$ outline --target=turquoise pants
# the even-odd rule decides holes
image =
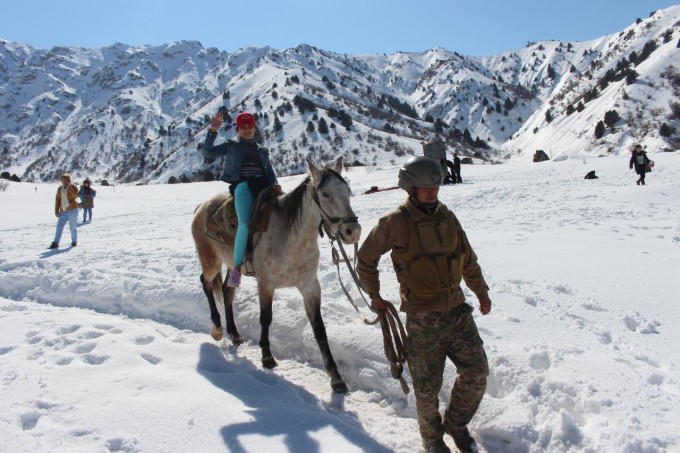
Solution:
[[[248,225],[250,218],[251,209],[254,201],[254,198],[246,182],[242,182],[235,187],[234,192],[235,206],[238,222],[237,232],[235,237],[234,252],[234,267],[239,266],[243,263],[246,250],[249,233],[248,229]]]

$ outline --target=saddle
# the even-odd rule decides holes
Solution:
[[[221,205],[212,214],[207,217],[206,224],[206,236],[219,242],[229,245],[234,245],[238,222],[233,195],[229,195]],[[251,209],[251,218],[248,225],[249,233],[249,237],[247,249],[247,254],[251,254],[258,239],[262,232],[267,231],[269,221],[272,208],[272,201],[275,197],[273,188],[270,187],[261,191],[256,198]]]

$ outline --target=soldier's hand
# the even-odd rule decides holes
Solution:
[[[376,296],[372,298],[371,303],[371,308],[376,311],[388,311],[388,306],[387,306],[385,301],[383,300],[381,296]]]
[[[479,308],[480,312],[484,315],[487,315],[491,310],[492,303],[489,297],[485,296],[486,297],[479,298]]]

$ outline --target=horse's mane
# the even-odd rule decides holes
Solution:
[[[288,236],[298,225],[302,216],[302,209],[305,192],[311,181],[311,176],[309,176],[289,194],[275,200],[273,204],[273,208],[282,214],[284,230]],[[329,168],[324,168],[322,173],[321,180],[318,187],[324,186],[329,179],[334,175],[344,181],[341,175],[335,171]]]
[[[288,236],[299,222],[300,218],[301,218],[304,195],[308,185],[311,181],[311,176],[308,176],[305,180],[292,191],[281,198],[275,198],[273,205],[273,209],[281,213],[284,230]]]

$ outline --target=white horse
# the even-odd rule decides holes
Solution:
[[[266,369],[278,366],[270,350],[269,329],[272,318],[272,302],[276,288],[296,287],[302,295],[307,316],[310,322],[323,359],[325,369],[330,376],[332,389],[343,394],[348,388],[338,371],[330,350],[320,309],[321,291],[317,275],[319,261],[318,234],[321,225],[332,235],[336,236],[349,245],[359,242],[361,228],[350,204],[350,188],[342,176],[342,158],[338,158],[333,165],[321,168],[308,159],[309,176],[291,192],[274,200],[267,230],[261,234],[253,252],[252,265],[258,284],[260,311],[262,363]],[[206,236],[206,220],[225,200],[229,194],[220,193],[203,202],[195,211],[192,223],[192,232],[202,269],[200,280],[208,300],[213,326],[211,335],[217,342],[224,336],[216,299],[225,303],[226,326],[233,343],[237,346],[244,341],[234,324],[233,303],[236,289],[227,287],[225,283],[233,266],[233,245],[228,245]],[[222,278],[222,268],[225,263],[228,267],[226,278]]]

